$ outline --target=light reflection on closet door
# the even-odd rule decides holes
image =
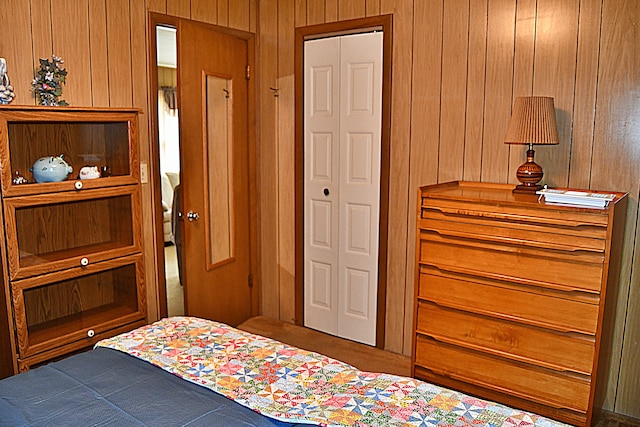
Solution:
[[[207,135],[208,211],[207,229],[208,269],[233,260],[233,195],[232,134],[232,81],[225,78],[207,75],[206,80],[206,89],[207,107],[206,111]]]

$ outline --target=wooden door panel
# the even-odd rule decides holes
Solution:
[[[216,27],[180,19],[178,26],[178,63],[181,153],[181,197],[183,237],[182,252],[185,312],[190,315],[216,320],[235,326],[252,316],[253,294],[250,280],[251,268],[249,158],[248,108],[249,94],[247,77],[249,44],[247,37],[220,32]]]

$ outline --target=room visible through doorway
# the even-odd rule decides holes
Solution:
[[[158,86],[158,151],[160,159],[160,173],[162,204],[163,232],[165,268],[165,276],[168,316],[184,315],[184,294],[179,272],[177,247],[180,243],[176,232],[178,212],[177,202],[180,182],[180,146],[177,97],[177,80],[176,29],[171,27],[157,25],[156,30],[156,39]]]

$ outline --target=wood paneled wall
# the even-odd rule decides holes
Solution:
[[[630,0],[131,0],[3,0],[0,21],[12,24],[0,27],[0,57],[5,57],[18,104],[34,104],[29,88],[39,57],[62,56],[69,73],[63,97],[73,105],[139,107],[147,114],[149,96],[147,60],[147,10],[258,33],[257,54],[260,215],[263,314],[294,322],[294,138],[294,27],[393,13],[393,43],[390,210],[387,277],[386,345],[389,350],[409,354],[411,342],[416,196],[418,186],[455,179],[515,182],[515,169],[524,159],[524,148],[502,144],[514,97],[522,95],[547,95],[555,98],[561,143],[557,146],[538,147],[536,158],[546,171],[545,182],[551,185],[626,191],[630,194],[615,341],[616,356],[612,361],[607,408],[640,418],[637,398],[640,394],[640,276],[640,252],[634,249],[639,238],[638,213],[640,146],[640,31],[640,2]],[[153,196],[150,185],[143,185],[144,215],[149,314],[157,317],[155,266]],[[141,125],[141,160],[151,166],[149,128]],[[277,98],[270,88],[279,89]]]

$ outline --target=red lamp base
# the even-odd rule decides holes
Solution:
[[[513,191],[515,193],[521,193],[534,194],[544,186],[538,184],[543,177],[543,170],[541,166],[534,162],[534,151],[531,147],[527,152],[527,161],[518,167],[516,175],[521,184],[516,186]]]

